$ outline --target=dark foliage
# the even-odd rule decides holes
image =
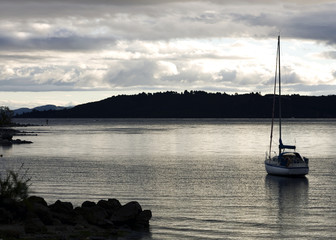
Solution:
[[[270,118],[272,114],[273,95],[267,95],[263,96],[258,93],[242,94],[229,95],[225,93],[209,93],[202,91],[184,91],[184,93],[180,93],[169,91],[168,92],[148,93],[143,93],[135,95],[123,95],[115,96],[96,102],[79,105],[71,109],[67,109],[58,111],[35,111],[23,114],[17,117],[42,118]],[[282,117],[289,118],[336,118],[336,95],[315,97],[311,96],[288,95],[282,97]]]
[[[19,170],[16,172],[12,170],[7,171],[7,174],[4,176],[0,175],[0,200],[3,199],[22,200],[27,198],[29,193],[29,184],[30,178],[27,177],[27,170],[23,172],[22,173],[23,168],[23,164],[22,164]]]
[[[13,113],[8,107],[4,106],[0,106],[0,127],[2,126],[6,126],[11,124],[12,123],[12,119]]]

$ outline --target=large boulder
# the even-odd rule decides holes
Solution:
[[[34,206],[34,208],[32,210],[35,215],[41,220],[43,224],[48,225],[53,225],[54,222],[53,217],[49,208],[48,207],[38,203],[37,202]]]
[[[47,202],[41,197],[35,196],[31,196],[27,198],[26,201],[29,204],[33,204],[31,205],[37,204],[44,205],[42,206],[48,207]]]
[[[96,203],[91,201],[86,201],[82,203],[81,207],[84,208],[90,208],[96,206]]]
[[[63,202],[59,200],[58,199],[55,203],[50,205],[49,208],[53,217],[54,218],[58,220],[63,224],[74,225],[76,225],[76,219],[77,215],[73,208],[73,206],[71,202]]]
[[[21,220],[25,218],[26,216],[26,207],[24,203],[22,202],[15,201],[14,199],[6,198],[1,198],[0,201],[0,208],[3,208],[10,212],[13,217],[13,220]]]
[[[36,196],[32,196],[24,200],[22,204],[25,206],[26,213],[25,211],[25,219],[30,219],[39,218],[39,219],[43,224],[48,225],[52,225],[53,223],[53,218],[50,209],[49,209],[46,201],[41,197]]]
[[[13,220],[13,216],[12,213],[3,208],[0,208],[0,224],[11,224]]]
[[[73,211],[73,206],[71,202],[63,202],[59,200],[58,199],[55,203],[50,205],[49,207],[51,211],[59,213],[68,213]]]
[[[143,211],[138,215],[137,216],[135,220],[135,226],[138,227],[145,227],[145,228],[149,227],[149,220],[150,220],[152,216],[152,212],[149,210],[145,210]]]
[[[122,207],[121,202],[120,204],[119,200],[115,199],[108,199],[108,205],[114,210],[116,210]]]
[[[80,215],[90,224],[100,226],[107,224],[105,220],[107,219],[108,215],[107,211],[103,208],[97,205],[96,205],[92,207],[85,207],[77,208],[76,207],[75,212]]]
[[[45,232],[47,231],[47,229],[43,223],[39,218],[33,218],[31,219],[30,219],[25,222],[24,229],[26,233],[33,234]]]
[[[111,217],[116,210],[120,209],[122,205],[120,203],[117,199],[110,199],[106,200],[101,200],[97,203],[97,207],[98,206],[106,210],[107,213],[109,218]]]
[[[119,209],[114,212],[110,219],[111,219],[111,221],[117,225],[124,225],[122,224],[133,225],[134,223],[136,218],[142,211],[141,205],[137,202],[136,201],[132,201],[119,208]]]

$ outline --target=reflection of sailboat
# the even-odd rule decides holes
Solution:
[[[269,216],[275,217],[282,235],[286,235],[287,230],[289,235],[292,234],[293,228],[299,231],[300,227],[301,221],[306,215],[308,200],[309,199],[308,194],[309,183],[308,178],[304,177],[298,178],[291,178],[280,176],[267,175],[265,178],[265,188],[269,201],[268,209],[270,210]],[[291,226],[292,228],[288,228],[285,226]],[[278,211],[274,211],[275,208]],[[276,215],[273,213],[277,213]]]
[[[269,152],[266,157],[265,166],[267,173],[275,175],[292,176],[302,176],[308,174],[309,170],[308,163],[308,159],[302,156],[297,152],[295,152],[296,146],[286,145],[282,144],[281,131],[281,83],[280,60],[280,35],[278,38],[275,78],[274,89],[273,110],[272,115],[272,123],[271,128],[270,145]],[[276,94],[276,90],[277,78],[279,83],[279,94],[278,98],[279,112],[279,155],[273,157],[271,156],[272,148],[273,127],[274,123],[274,115]],[[285,151],[286,149],[290,149],[294,150],[294,151],[290,152]]]
[[[278,199],[280,199],[285,197],[290,198],[294,198],[292,202],[294,203],[297,202],[298,198],[302,198],[307,199],[308,190],[309,182],[307,177],[297,178],[289,178],[281,176],[277,176],[267,175],[265,179],[265,183],[267,187],[268,190],[272,192],[272,195],[276,195],[274,196]],[[285,202],[289,204],[288,200],[283,202]]]

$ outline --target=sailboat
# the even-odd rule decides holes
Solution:
[[[270,144],[269,151],[266,155],[265,164],[265,168],[268,174],[274,175],[289,176],[303,176],[309,173],[309,169],[308,162],[309,162],[308,158],[302,157],[299,153],[295,151],[296,146],[290,145],[284,145],[282,141],[282,130],[281,126],[282,122],[281,113],[281,82],[280,59],[280,36],[278,36],[277,52],[275,77],[274,86],[274,93],[273,104],[272,119],[270,140]],[[272,156],[272,148],[273,134],[274,118],[276,95],[276,90],[277,81],[279,84],[278,105],[279,107],[279,151],[278,155]]]

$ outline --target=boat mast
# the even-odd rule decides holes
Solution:
[[[280,145],[282,144],[281,125],[282,114],[281,113],[281,75],[280,68],[281,70],[280,63],[280,36],[278,36],[278,54],[277,52],[278,58],[278,71],[279,89],[279,156],[281,152],[281,148]]]
[[[279,36],[278,38],[278,42],[276,58],[275,76],[274,79],[274,89],[273,100],[272,117],[271,129],[270,140],[269,157],[271,156],[272,146],[273,131],[274,125],[275,110],[276,94],[277,77],[278,75],[278,61],[279,53],[278,55],[279,49]]]

